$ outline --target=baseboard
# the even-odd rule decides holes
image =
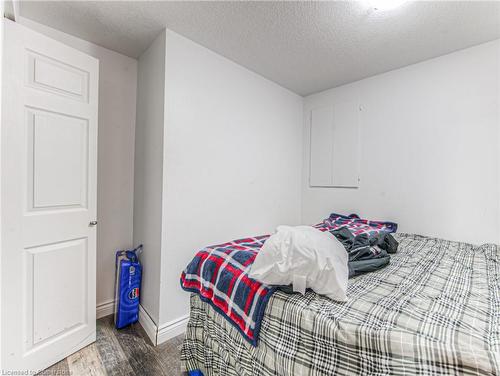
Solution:
[[[157,345],[157,336],[158,330],[156,325],[147,312],[142,306],[143,305],[139,305],[139,322],[153,344],[153,345]]]
[[[160,344],[169,340],[170,339],[182,334],[185,333],[189,317],[188,315],[187,315],[177,319],[169,322],[165,324],[158,328],[157,337],[157,344]]]
[[[139,304],[139,322],[153,344],[156,345],[163,343],[176,336],[183,334],[186,330],[189,317],[188,315],[183,316],[180,318],[169,322],[158,327],[144,308]],[[97,319],[114,314],[114,300],[97,305],[96,310],[96,317]]]
[[[114,314],[114,300],[106,302],[102,303],[101,303],[96,306],[96,318],[99,319],[106,316]]]

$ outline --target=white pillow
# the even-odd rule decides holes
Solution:
[[[348,255],[342,243],[331,234],[309,226],[279,226],[276,231],[265,243],[258,253],[250,271],[250,277],[268,285],[288,285],[293,284],[293,290],[304,294],[307,287],[313,289],[316,293],[324,295],[336,301],[346,301],[346,296],[348,273]]]

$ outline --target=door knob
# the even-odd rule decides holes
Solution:
[[[89,224],[89,226],[93,226],[92,227],[97,225],[98,222],[96,221],[91,221]]]

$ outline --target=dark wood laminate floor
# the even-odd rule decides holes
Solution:
[[[138,323],[123,329],[118,330],[114,328],[112,316],[97,320],[97,341],[42,372],[41,375],[75,376],[84,375],[101,376],[106,375],[119,376],[123,375],[172,376],[188,375],[180,371],[180,348],[183,336],[176,337],[158,346],[153,346],[142,328]]]

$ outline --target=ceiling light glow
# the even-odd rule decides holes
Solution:
[[[380,11],[385,11],[394,9],[404,4],[407,0],[369,0],[370,6],[374,9]]]

